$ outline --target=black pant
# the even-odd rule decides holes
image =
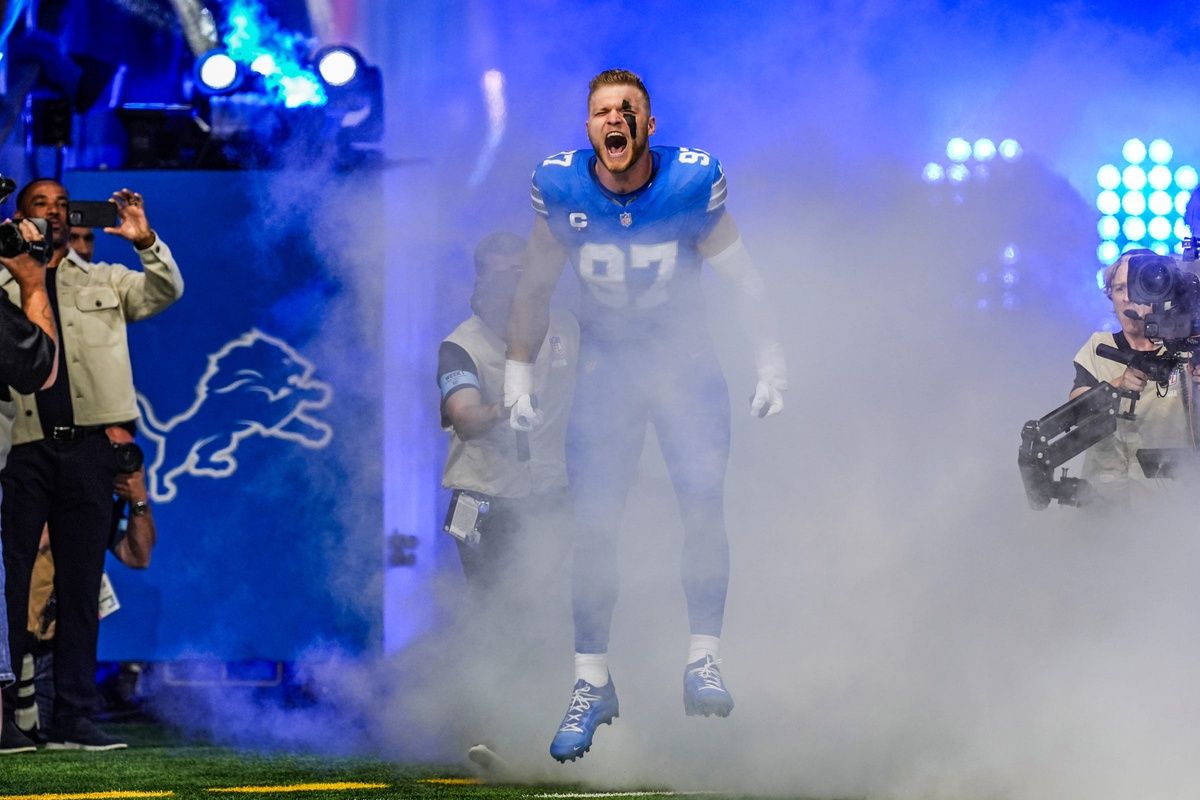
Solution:
[[[48,522],[55,567],[54,581],[57,612],[55,643],[55,723],[92,714],[96,696],[95,677],[100,585],[111,528],[113,485],[118,466],[107,436],[99,433],[75,441],[41,441],[14,446],[1,477],[4,498],[0,510],[0,534],[3,542],[9,646],[14,665],[20,665],[25,649],[30,582],[42,526]],[[4,713],[7,718],[16,706],[15,686],[7,688],[4,695]]]
[[[480,541],[473,546],[456,539],[463,569],[473,601],[480,605],[505,608],[505,615],[528,603],[536,603],[555,573],[560,573],[569,548],[572,519],[570,493],[564,488],[522,498],[491,498],[490,509],[480,524]]]

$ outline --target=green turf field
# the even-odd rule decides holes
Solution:
[[[518,798],[634,797],[639,798],[694,796],[649,787],[640,791],[605,792],[576,785],[508,785],[480,782],[462,765],[400,765],[369,758],[335,758],[313,755],[249,753],[209,745],[183,742],[160,726],[149,724],[110,724],[105,729],[131,743],[128,750],[99,753],[49,751],[0,757],[0,800],[103,800],[107,798],[177,798],[181,800],[258,800],[268,798],[283,800],[392,800],[396,798],[477,798],[481,800],[514,800]],[[705,799],[725,796],[704,794]]]

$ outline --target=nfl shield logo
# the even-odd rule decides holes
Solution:
[[[631,226],[632,222],[632,214],[629,212],[622,212],[619,217],[621,225],[627,228]]]

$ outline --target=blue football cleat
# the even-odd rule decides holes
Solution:
[[[595,687],[580,678],[575,684],[569,708],[550,746],[550,753],[556,760],[563,762],[581,757],[590,749],[596,728],[601,724],[609,724],[619,716],[619,704],[611,678],[603,687]]]
[[[727,717],[733,708],[734,701],[724,684],[718,666],[720,662],[707,655],[705,657],[687,665],[684,675],[684,704],[686,715],[697,715]]]

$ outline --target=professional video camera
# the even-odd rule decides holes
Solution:
[[[1139,393],[1120,390],[1103,382],[1039,419],[1025,423],[1018,461],[1029,503],[1033,509],[1044,509],[1053,499],[1064,505],[1084,505],[1093,497],[1090,485],[1084,480],[1062,476],[1055,481],[1053,471],[1088,448],[1116,432],[1118,419],[1134,420]],[[1165,389],[1177,367],[1200,364],[1200,275],[1181,268],[1172,257],[1140,254],[1129,258],[1127,277],[1129,302],[1150,306],[1151,311],[1142,316],[1129,309],[1124,314],[1144,321],[1146,337],[1162,347],[1158,352],[1121,350],[1102,344],[1096,346],[1097,355],[1134,368]],[[1196,446],[1188,448],[1142,449],[1136,454],[1147,477],[1172,477],[1181,465],[1196,466]],[[1195,261],[1198,248],[1185,241],[1184,262]],[[1127,401],[1128,407],[1121,412],[1122,401]]]
[[[1128,289],[1130,302],[1151,306],[1152,311],[1144,316],[1147,339],[1163,342],[1170,350],[1187,349],[1200,342],[1200,275],[1179,268],[1170,256],[1137,255],[1130,258],[1128,270]]]
[[[16,221],[0,223],[0,257],[11,258],[27,252],[39,263],[44,264],[48,262],[53,252],[53,245],[48,239],[48,227],[46,221],[41,219],[32,219],[31,221],[39,230],[44,238],[39,241],[31,242],[24,239]],[[16,182],[9,178],[0,174],[0,203],[4,203],[16,188]]]

